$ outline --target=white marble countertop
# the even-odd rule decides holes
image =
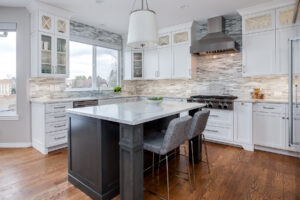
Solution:
[[[206,104],[195,103],[173,102],[163,102],[158,105],[151,104],[144,101],[139,101],[137,102],[133,102],[114,104],[89,107],[70,109],[67,110],[67,114],[68,113],[79,115],[111,121],[131,125],[135,125],[143,123],[165,117],[181,113],[182,112],[204,107]]]
[[[287,104],[288,102],[288,100],[278,99],[237,99],[234,101],[238,102],[242,102],[257,103],[274,103],[283,104]]]

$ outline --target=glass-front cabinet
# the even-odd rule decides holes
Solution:
[[[69,42],[68,39],[60,37],[56,37],[56,49],[55,64],[56,62],[55,69],[55,74],[60,76],[64,76],[68,75],[68,67],[67,69],[68,63],[68,46]]]
[[[143,52],[141,51],[134,51],[133,53],[132,51],[132,56],[133,76],[134,79],[138,79],[143,78]]]
[[[40,10],[35,12],[39,14],[33,14],[32,24],[31,43],[31,57],[32,64],[31,77],[58,77],[67,78],[69,74],[69,20],[63,17],[56,16]]]

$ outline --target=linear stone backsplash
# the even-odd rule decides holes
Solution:
[[[31,78],[29,81],[29,90],[30,98],[62,98],[85,97],[89,97],[99,95],[99,91],[65,91],[66,87],[65,78]],[[122,49],[122,39],[121,35],[90,26],[74,21],[70,21],[70,40],[80,42],[89,43],[87,44],[98,45],[104,47],[118,49]],[[113,92],[107,91],[101,91],[101,95],[111,94]]]
[[[129,93],[139,95],[153,94],[159,96],[178,96],[187,97],[200,94],[205,95],[221,95],[226,94],[235,95],[241,98],[249,99],[253,88],[262,88],[265,98],[270,99],[274,98],[287,100],[288,96],[288,76],[257,77],[242,77],[242,53],[236,53],[234,54],[218,54],[215,59],[213,55],[201,56],[192,56],[192,79],[154,80],[145,80],[123,81],[123,90]]]

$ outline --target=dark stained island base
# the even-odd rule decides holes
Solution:
[[[116,104],[74,109],[68,110],[69,120],[69,127],[68,142],[69,146],[68,159],[68,181],[94,199],[104,200],[111,199],[119,194],[122,200],[143,199],[143,180],[144,174],[150,171],[144,173],[144,169],[148,168],[152,162],[152,153],[143,150],[143,135],[150,131],[166,129],[170,121],[179,116],[180,113],[188,111],[191,116],[195,112],[204,106],[201,104],[195,103],[169,102],[164,102],[160,105],[150,105],[143,101],[137,102]],[[197,163],[202,155],[198,153],[202,146],[198,142],[198,138],[194,138],[195,144],[194,156]]]

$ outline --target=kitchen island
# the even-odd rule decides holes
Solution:
[[[175,118],[180,116],[181,113],[187,112],[191,115],[206,105],[195,103],[171,102],[163,102],[158,105],[151,104],[144,101],[132,102],[72,109],[68,109],[69,125],[68,141],[69,151],[69,170],[68,179],[69,181],[94,199],[110,199],[119,194],[119,192],[122,200],[143,199],[144,154],[143,147],[143,136],[149,131],[166,129],[170,121]],[[194,158],[198,160],[199,145],[195,145]],[[198,138],[194,138],[196,144],[198,144]]]

